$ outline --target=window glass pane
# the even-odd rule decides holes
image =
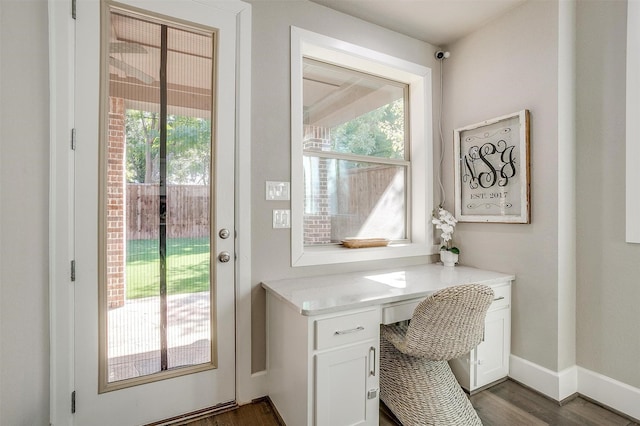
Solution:
[[[305,134],[303,139],[305,151],[328,151],[394,159],[405,159],[405,106],[407,85],[352,70],[305,58],[303,74],[303,99]]]
[[[304,245],[312,245],[337,243],[346,238],[385,238],[396,240],[406,239],[406,192],[405,183],[407,171],[406,166],[401,166],[323,158],[309,155],[304,157],[304,179],[305,197],[304,230]]]

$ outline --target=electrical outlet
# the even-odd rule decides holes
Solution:
[[[290,221],[290,217],[291,215],[290,210],[286,210],[274,209],[273,212],[273,229],[280,228],[291,228]]]
[[[290,200],[290,183],[288,182],[270,181],[266,181],[266,200]]]

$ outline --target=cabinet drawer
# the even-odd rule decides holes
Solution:
[[[493,287],[494,295],[494,299],[493,303],[489,306],[489,311],[492,311],[508,307],[510,306],[511,293],[510,289],[510,285],[505,285],[503,286]]]
[[[315,332],[316,336],[315,349],[320,350],[365,340],[372,339],[377,339],[379,334],[379,312],[377,309],[368,311],[327,318],[315,321]]]
[[[387,325],[402,321],[411,319],[415,309],[424,298],[416,299],[400,302],[396,302],[382,308],[382,324]]]

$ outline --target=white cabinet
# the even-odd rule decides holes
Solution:
[[[471,393],[507,377],[509,370],[510,338],[511,330],[511,286],[509,282],[498,286],[492,286],[495,294],[494,301],[490,307],[486,317],[484,340],[468,354],[460,358],[450,361],[450,365],[459,382],[464,389]]]
[[[379,385],[378,368],[380,308],[376,306],[363,309],[343,311],[338,313],[313,316],[304,316],[268,292],[267,298],[269,395],[280,415],[287,425],[339,426],[344,425],[378,425]]]
[[[378,425],[379,387],[379,323],[387,324],[410,319],[416,306],[429,294],[450,286],[472,283],[486,284],[494,288],[495,298],[486,317],[485,340],[468,355],[451,363],[454,372],[465,389],[473,391],[507,376],[509,368],[510,336],[511,282],[515,276],[462,266],[449,269],[435,263],[390,270],[370,271],[273,281],[261,284],[267,291],[267,355],[268,395],[287,426],[313,426]]]
[[[378,425],[378,390],[377,353],[377,341],[372,340],[351,346],[316,354],[316,425]]]

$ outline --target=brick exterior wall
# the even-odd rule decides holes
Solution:
[[[304,234],[303,241],[305,245],[325,244],[331,242],[331,218],[329,208],[328,179],[328,160],[319,157],[318,162],[318,174],[317,179],[312,183],[314,186],[312,192],[315,196],[311,199],[305,197],[305,213],[303,219],[303,224]],[[305,126],[304,130],[303,145],[303,150],[320,151],[325,151],[329,149],[330,145],[330,129],[321,127],[311,126]]]
[[[123,98],[109,97],[108,141],[107,152],[107,198],[106,202],[107,212],[106,228],[107,284],[107,303],[109,309],[123,306],[125,302],[125,274],[126,264],[125,241],[125,136],[125,102]]]

